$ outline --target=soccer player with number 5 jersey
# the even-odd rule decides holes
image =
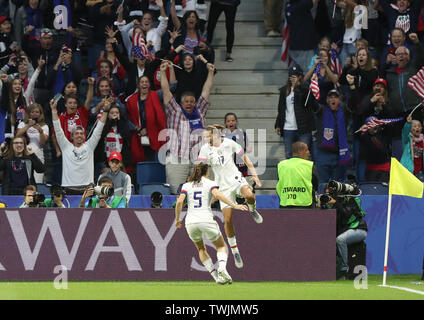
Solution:
[[[183,206],[184,200],[187,199],[187,214],[185,220],[185,224],[187,232],[190,238],[194,243],[199,253],[199,257],[201,261],[217,283],[221,284],[232,283],[232,279],[226,270],[227,258],[227,251],[224,240],[217,223],[213,218],[211,203],[212,196],[218,199],[232,208],[247,211],[247,207],[243,205],[238,205],[231,201],[219,191],[215,182],[207,178],[209,173],[208,164],[200,163],[195,166],[192,174],[187,183],[183,184],[181,191],[176,203],[175,212],[176,217],[175,224],[178,229],[182,227],[180,216]],[[219,269],[216,270],[211,258],[208,254],[202,238],[203,235],[216,246]]]

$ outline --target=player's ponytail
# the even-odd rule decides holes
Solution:
[[[192,173],[188,180],[190,182],[192,182],[199,183],[202,177],[205,176],[208,170],[208,165],[202,162],[199,163],[195,165]]]

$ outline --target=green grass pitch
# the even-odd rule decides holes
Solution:
[[[327,282],[235,282],[230,285],[218,285],[212,282],[177,281],[179,282],[161,281],[115,282],[68,282],[68,289],[55,289],[53,282],[0,282],[0,300],[7,300],[89,300],[219,300],[345,300],[424,300],[424,295],[386,287],[381,287],[383,277],[379,275],[369,275],[367,283],[368,289],[356,289],[353,281],[346,280]],[[424,281],[420,281],[420,275],[389,275],[387,279],[387,285],[407,288],[424,293]]]

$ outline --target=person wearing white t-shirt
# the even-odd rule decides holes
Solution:
[[[240,195],[245,198],[250,212],[256,223],[262,223],[263,219],[256,209],[256,199],[252,188],[240,172],[234,162],[234,153],[243,159],[254,181],[258,187],[262,186],[261,182],[252,163],[240,145],[231,139],[221,137],[221,130],[213,126],[208,126],[204,136],[209,143],[206,143],[202,146],[198,156],[198,161],[209,163],[213,171],[215,179],[220,188],[220,191],[232,201],[236,201],[236,196]],[[232,216],[233,212],[231,207],[221,201],[220,204],[224,217],[224,226],[228,241],[234,257],[236,267],[243,268],[243,262],[237,244]]]
[[[20,122],[17,128],[16,136],[25,136],[29,141],[28,145],[43,164],[45,163],[44,154],[44,146],[47,141],[49,137],[49,128],[45,121],[43,109],[40,104],[34,103],[28,109],[25,116],[24,121]],[[44,173],[38,173],[34,172],[34,178],[36,183],[43,183],[44,177]]]
[[[227,251],[224,240],[217,223],[213,218],[211,206],[211,198],[215,197],[232,208],[240,210],[247,211],[247,207],[243,205],[239,205],[228,199],[225,195],[218,191],[218,185],[213,181],[208,179],[209,172],[208,165],[204,163],[200,163],[195,166],[192,174],[189,178],[187,183],[183,184],[181,191],[176,203],[175,212],[175,225],[178,229],[182,227],[180,216],[183,206],[185,200],[187,200],[187,213],[185,219],[185,224],[188,235],[195,245],[198,251],[200,260],[218,284],[232,283],[232,279],[226,270],[227,258]],[[207,252],[202,237],[203,235],[214,244],[217,250],[218,268],[218,272],[215,268],[211,258]]]
[[[52,113],[53,124],[59,146],[62,153],[62,163],[63,167],[62,176],[62,187],[64,187],[67,194],[83,194],[87,185],[94,183],[94,151],[100,139],[103,128],[107,118],[110,107],[110,103],[107,99],[103,107],[103,112],[92,133],[91,137],[86,141],[86,134],[83,126],[75,126],[72,130],[71,135],[72,143],[67,139],[63,131],[57,112],[57,103],[53,98],[50,102]]]

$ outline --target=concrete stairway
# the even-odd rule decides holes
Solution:
[[[239,121],[239,127],[243,129],[254,129],[254,139],[253,158],[260,156],[263,157],[266,150],[266,167],[259,171],[263,187],[257,190],[257,194],[275,194],[275,186],[277,182],[277,173],[276,166],[278,162],[284,158],[284,148],[281,143],[279,137],[275,134],[274,125],[277,114],[279,89],[287,80],[287,66],[280,61],[281,38],[266,38],[263,20],[263,2],[258,0],[243,0],[238,8],[235,26],[235,41],[232,56],[234,60],[231,64],[224,61],[226,48],[225,43],[226,34],[224,14],[222,14],[216,28],[213,42],[216,52],[216,58],[215,65],[218,71],[214,81],[214,85],[211,97],[211,105],[207,117],[207,124],[224,123],[224,115],[228,112],[233,112],[237,114]],[[266,129],[266,146],[262,145],[258,146],[259,132],[263,133]],[[263,160],[258,163],[263,164]]]

